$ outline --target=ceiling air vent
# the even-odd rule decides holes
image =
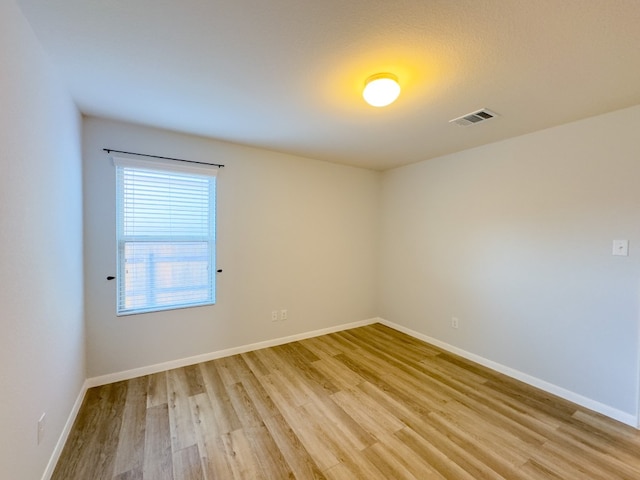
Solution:
[[[454,123],[460,126],[467,126],[479,123],[493,118],[497,116],[497,114],[485,108],[484,108],[475,112],[450,120],[449,123]]]

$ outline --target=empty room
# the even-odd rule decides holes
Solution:
[[[120,1],[74,0],[1,0],[0,5],[0,435],[0,478],[13,480],[412,479],[639,479],[640,471],[640,4],[637,0],[335,1],[250,0]]]

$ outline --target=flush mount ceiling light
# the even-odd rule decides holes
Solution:
[[[375,107],[384,107],[394,102],[398,97],[400,93],[400,87],[396,76],[389,73],[381,73],[370,76],[365,82],[365,87],[363,93],[363,97],[367,103]]]

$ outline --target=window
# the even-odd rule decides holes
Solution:
[[[124,315],[204,305],[215,304],[215,227],[216,167],[184,165],[175,162],[150,161],[125,158],[113,158],[116,167],[117,189],[117,256],[118,260],[117,293],[117,315]]]

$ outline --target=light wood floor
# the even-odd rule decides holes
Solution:
[[[52,479],[57,480],[271,479],[475,479],[640,479],[640,435],[638,431],[452,355],[386,327],[377,324],[95,388],[89,390]]]

